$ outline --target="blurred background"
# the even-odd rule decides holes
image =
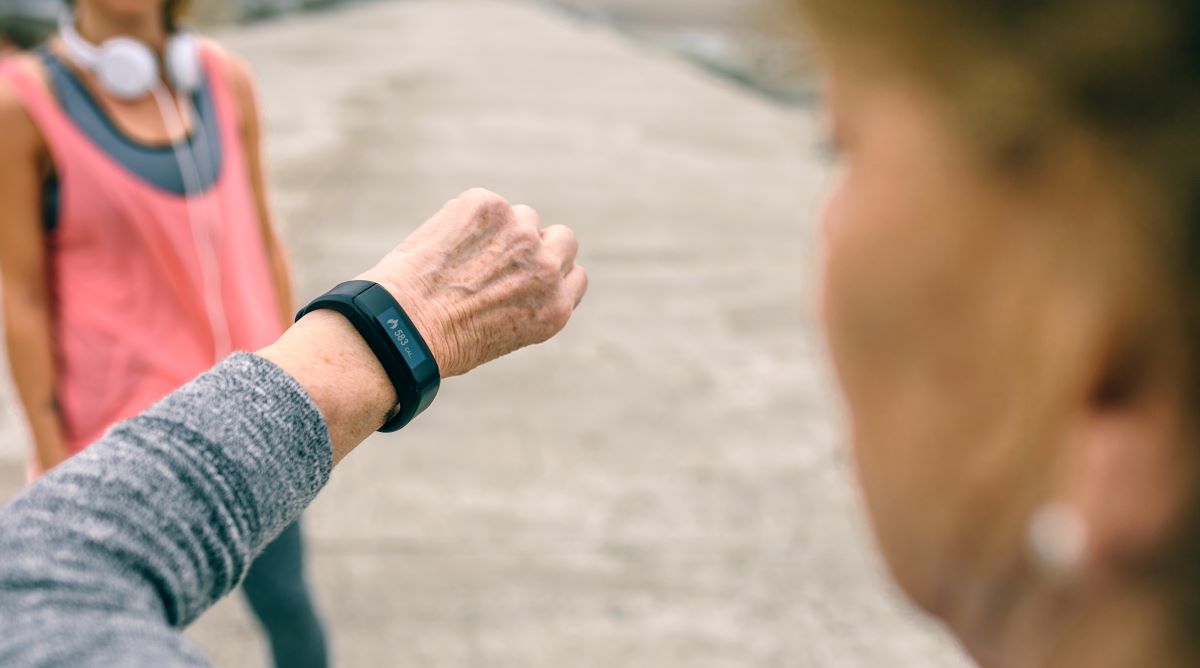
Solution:
[[[377,436],[343,464],[306,518],[310,576],[332,636],[336,666],[810,667],[871,668],[966,666],[954,644],[898,600],[876,557],[860,512],[812,306],[816,241],[811,221],[833,167],[824,158],[814,82],[803,47],[772,33],[759,0],[435,0],[337,3],[320,0],[200,0],[197,21],[250,64],[259,82],[274,203],[296,266],[299,299],[306,300],[370,265],[447,200],[474,185],[538,207],[546,224],[566,223],[578,231],[593,290],[572,325],[557,340],[448,383],[433,410],[399,435]],[[188,632],[222,666],[266,666],[265,649],[240,597],[219,604]],[[21,489],[28,438],[6,373],[0,383],[0,501]],[[32,35],[51,26],[58,8],[44,0],[0,0],[0,27]]]

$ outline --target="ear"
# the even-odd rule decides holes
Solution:
[[[1102,367],[1083,401],[1068,439],[1063,484],[1064,501],[1079,514],[1087,529],[1088,548],[1086,568],[1105,573],[1147,562],[1167,548],[1187,511],[1193,475],[1190,456],[1187,452],[1182,384],[1174,381],[1175,374],[1155,371],[1154,354],[1117,357]]]

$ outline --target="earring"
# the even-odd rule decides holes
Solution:
[[[1027,528],[1028,547],[1035,562],[1045,571],[1059,577],[1069,576],[1078,572],[1083,565],[1086,558],[1089,538],[1087,525],[1080,513],[1066,503],[1056,502],[1044,505],[1033,514]]]

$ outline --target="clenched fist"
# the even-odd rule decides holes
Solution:
[[[573,231],[563,226],[541,227],[537,212],[526,206],[512,206],[500,196],[485,190],[470,190],[452,201],[361,277],[383,285],[407,311],[434,354],[444,378],[459,375],[520,348],[548,340],[563,329],[586,292],[588,280],[585,270],[574,263],[579,246]]]
[[[536,211],[524,206],[513,207],[495,193],[474,189],[456,198],[359,278],[379,283],[402,305],[429,346],[444,378],[463,374],[502,355],[551,338],[563,329],[587,290],[587,273],[575,264],[578,245],[574,234],[564,226],[541,228]],[[339,461],[382,424],[396,405],[397,395],[382,366],[349,321],[331,310],[317,310],[306,315],[279,340],[258,353],[288,372],[308,394],[324,416],[332,444],[334,463]]]

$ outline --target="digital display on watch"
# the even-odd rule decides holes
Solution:
[[[361,336],[385,370],[396,392],[396,409],[378,430],[389,434],[400,430],[430,406],[438,394],[441,378],[437,363],[420,333],[399,304],[382,286],[367,280],[355,280],[342,283],[315,299],[297,313],[297,320],[318,309],[334,310],[345,317]]]
[[[429,359],[424,353],[421,348],[413,343],[414,335],[407,327],[405,321],[395,308],[389,308],[377,317],[378,321],[389,334],[392,341],[401,352],[410,367],[415,368]]]

